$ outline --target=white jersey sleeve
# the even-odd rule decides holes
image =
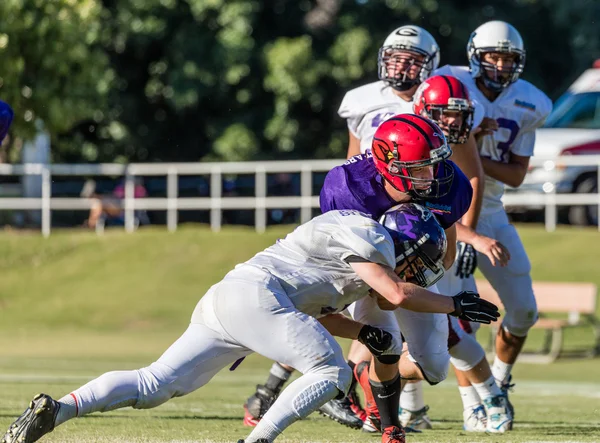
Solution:
[[[347,121],[347,125],[349,130],[355,137],[360,139],[358,132],[358,127],[362,117],[358,111],[359,107],[358,103],[356,103],[357,95],[352,93],[354,91],[350,91],[346,93],[341,103],[338,111],[338,115],[343,118]]]

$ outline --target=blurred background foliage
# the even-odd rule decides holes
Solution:
[[[466,64],[466,43],[471,31],[486,20],[501,19],[512,23],[523,35],[528,53],[524,77],[556,99],[574,79],[600,55],[600,2],[593,0],[264,0],[1,0],[0,5],[0,98],[13,106],[16,115],[10,143],[33,137],[36,120],[41,120],[52,135],[52,161],[69,162],[243,160],[344,157],[347,144],[347,129],[335,111],[347,89],[376,79],[377,50],[385,38],[395,27],[410,23],[426,27],[440,43],[442,64]]]

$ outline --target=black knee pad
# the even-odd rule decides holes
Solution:
[[[400,359],[400,355],[381,355],[383,356],[378,356],[376,357],[379,362],[383,364],[387,364],[389,365],[398,363]]]

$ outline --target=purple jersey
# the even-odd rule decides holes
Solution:
[[[331,210],[350,209],[357,210],[368,214],[374,219],[378,219],[386,211],[397,204],[385,191],[382,177],[377,170],[370,153],[353,156],[345,164],[335,167],[327,175],[320,196],[320,206],[323,213]],[[470,206],[473,192],[470,182],[461,170],[453,162],[448,161],[454,171],[454,178],[449,192],[442,197],[426,199],[413,199],[411,200],[430,209],[436,216],[440,224],[444,229],[448,229],[466,213]],[[438,174],[443,173],[443,168],[439,168]]]

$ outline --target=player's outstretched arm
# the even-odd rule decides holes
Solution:
[[[396,308],[400,307],[417,312],[444,313],[474,322],[489,323],[496,320],[500,316],[497,306],[485,300],[480,298],[478,294],[468,291],[464,291],[452,297],[442,295],[434,293],[411,283],[406,282],[399,278],[391,268],[379,264],[367,262],[358,262],[350,264],[360,278],[371,287],[377,298],[385,301],[379,303],[381,308],[385,305]]]
[[[376,263],[366,262],[349,263],[359,277],[374,290],[382,298],[388,303],[390,308],[396,308],[400,307],[419,312],[444,313],[451,313],[454,309],[454,304],[451,298],[431,292],[416,285],[406,282],[398,277],[391,268]]]

